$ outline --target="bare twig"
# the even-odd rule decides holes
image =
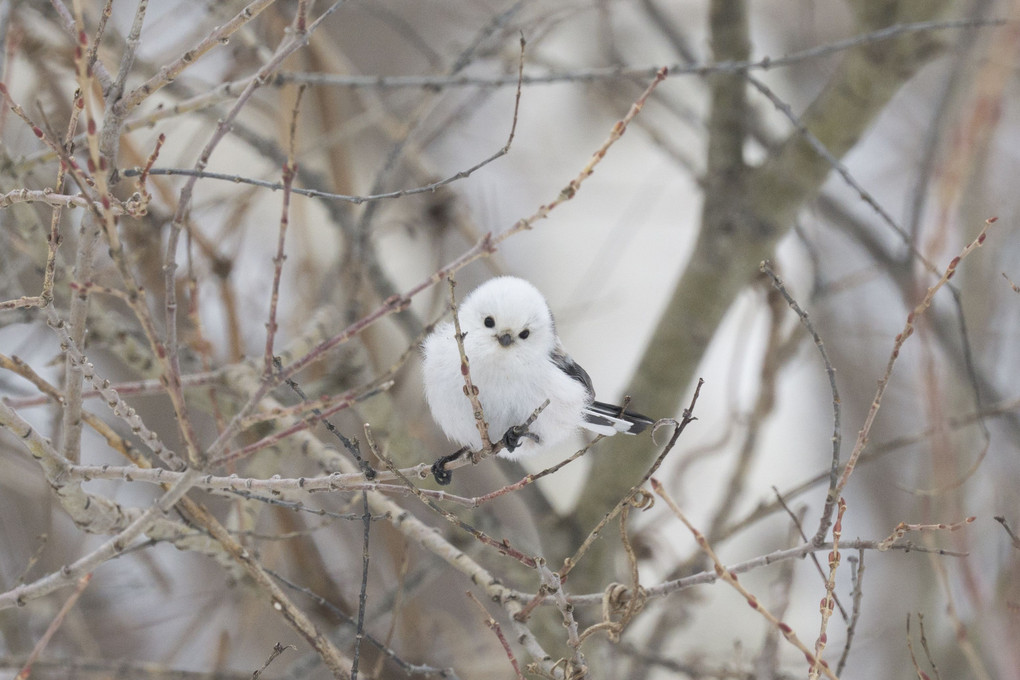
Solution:
[[[477,507],[494,499],[519,490],[524,487],[535,482],[539,479],[554,473],[586,454],[599,442],[603,439],[604,435],[599,435],[587,445],[562,461],[536,473],[529,474],[518,481],[486,494],[472,498],[464,499],[470,507]]]
[[[60,588],[68,586],[81,576],[94,570],[99,566],[122,553],[183,497],[200,475],[198,471],[189,468],[177,481],[174,485],[146,510],[138,514],[136,518],[120,531],[89,553],[56,571],[31,583],[21,585],[0,594],[0,610],[24,604],[28,600],[43,596]],[[30,427],[26,440],[34,435]]]
[[[388,470],[392,473],[411,490],[418,499],[453,525],[470,534],[483,544],[489,547],[494,548],[501,554],[511,557],[527,567],[534,569],[536,565],[536,558],[527,555],[510,545],[509,540],[498,541],[465,522],[452,513],[442,508],[415,486],[393,463],[390,459],[383,454],[376,444],[370,428],[366,424],[365,429],[366,441],[373,454],[384,463]]]
[[[552,599],[561,615],[563,625],[567,632],[567,644],[573,651],[573,655],[565,664],[565,674],[567,678],[574,678],[581,680],[588,677],[589,668],[581,649],[582,638],[579,634],[579,626],[573,612],[573,607],[569,602],[564,592],[560,575],[549,569],[544,558],[537,558],[536,567],[545,591]]]
[[[809,540],[803,529],[803,525],[801,520],[789,507],[786,502],[780,494],[777,488],[773,486],[772,489],[777,497],[777,501],[791,519],[795,529],[802,540],[807,541]],[[827,577],[816,554],[812,553],[810,557],[818,573],[821,577],[824,583],[827,581]],[[839,608],[844,620],[847,620],[848,616],[846,611],[839,599],[833,592],[831,595],[835,605]]]
[[[927,637],[924,626],[924,615],[918,612],[918,617],[920,641],[925,654],[935,676],[936,680],[941,680],[941,678],[937,665],[929,648]]]
[[[118,383],[112,383],[108,386],[121,395],[153,395],[162,393],[162,385],[158,379],[143,380]],[[219,382],[222,378],[223,370],[216,370],[182,376],[182,384],[186,387],[195,387],[209,385]],[[52,400],[61,400],[57,396],[47,395],[37,395],[20,397],[3,397],[3,402],[14,408],[24,408],[43,405]],[[83,391],[82,399],[93,399],[103,397],[102,393],[96,389]]]
[[[85,590],[92,578],[91,571],[79,578],[75,589],[62,606],[42,636],[38,639],[21,671],[15,676],[15,680],[28,680],[33,665],[62,624],[66,616]]]
[[[852,573],[853,590],[852,594],[853,604],[852,613],[847,627],[846,638],[843,651],[836,667],[836,674],[840,676],[846,665],[850,653],[860,617],[863,599],[863,576],[865,571],[864,550],[858,547],[857,555],[847,558],[851,565]]]
[[[291,115],[288,151],[288,158],[283,169],[283,191],[282,212],[280,220],[276,255],[273,260],[274,272],[271,290],[264,361],[264,372],[267,377],[274,371],[274,354],[273,350],[274,340],[277,329],[277,310],[283,266],[286,256],[284,251],[287,227],[289,223],[289,211],[292,186],[297,167],[295,157],[295,142],[297,123],[301,100],[305,87],[299,87]]]
[[[1002,276],[1007,281],[1014,292],[1020,294],[1020,286],[1013,282],[1008,275],[1004,272],[1002,272]]]
[[[184,400],[180,379],[179,347],[177,333],[177,302],[176,279],[178,242],[189,213],[197,178],[191,177],[182,188],[169,231],[164,260],[165,337],[164,348],[167,368],[164,376],[167,384],[167,391],[177,415],[178,426],[188,446],[189,456],[193,463],[204,462],[195,443],[195,436]],[[306,44],[311,34],[326,18],[332,14],[343,0],[338,0],[322,13],[308,28],[306,32],[286,38],[267,63],[262,66],[237,99],[231,109],[219,122],[215,131],[203,148],[195,165],[196,169],[202,170],[206,167],[213,152],[229,131],[234,120],[253,95],[288,57]],[[224,28],[213,32],[217,40],[228,35],[250,19],[249,10],[256,13],[265,8],[270,0],[259,0],[248,7],[227,26],[229,30],[219,37]],[[130,109],[133,100],[131,94],[125,96],[123,106]],[[187,54],[188,61],[196,55]],[[160,86],[168,81],[157,81]]]
[[[627,532],[630,506],[645,510],[651,508],[654,502],[654,497],[642,491],[632,495],[628,504],[624,506],[619,516],[619,528],[621,541],[630,569],[630,586],[625,586],[618,583],[610,584],[604,592],[602,607],[602,622],[593,625],[581,633],[581,641],[593,633],[605,630],[610,641],[615,644],[619,642],[623,633],[634,618],[644,607],[647,599],[645,589],[640,583],[637,558]],[[619,614],[617,620],[613,619],[613,614]]]
[[[387,659],[398,665],[405,674],[409,676],[417,675],[432,676],[436,675],[451,680],[460,680],[453,668],[438,668],[426,665],[418,665],[410,663],[399,656],[394,650],[372,636],[366,633],[364,638],[377,649],[383,659]],[[315,602],[318,606],[334,615],[342,623],[354,627],[356,622],[334,603],[311,590],[288,579],[279,573],[266,569],[269,574],[289,588],[303,594]]]
[[[865,45],[896,39],[904,35],[942,30],[962,30],[1004,25],[1007,19],[963,19],[959,20],[902,23],[846,38],[778,57],[765,57],[749,61],[725,61],[701,64],[679,62],[668,67],[672,74],[703,76],[720,73],[734,73],[772,69],[794,65]],[[282,72],[273,80],[275,85],[294,83],[354,88],[369,88],[380,89],[395,88],[510,87],[518,80],[511,76],[484,77],[463,75],[443,76],[417,75],[405,76],[357,75],[324,73]],[[565,82],[580,83],[606,80],[629,79],[643,80],[653,76],[659,67],[655,66],[611,66],[605,67],[573,70],[561,73],[525,74],[522,80],[524,85],[548,84]]]
[[[284,645],[281,643],[277,642],[274,646],[273,650],[270,655],[260,668],[255,671],[252,675],[251,680],[258,680],[262,674],[269,666],[275,660],[280,656],[288,649],[297,651],[293,645]]]
[[[812,553],[831,550],[833,544],[827,543],[818,546],[808,542],[797,546],[779,550],[728,566],[728,572],[737,575],[750,572],[775,563],[801,558]],[[648,598],[658,598],[696,586],[715,583],[720,577],[712,568],[698,573],[645,587],[645,593]],[[910,542],[896,543],[891,549],[907,552],[918,552],[938,556],[966,557],[967,553],[935,548]],[[576,606],[594,606],[603,604],[605,592],[597,592],[569,596],[570,602]],[[858,540],[842,542],[844,549],[853,550],[878,550],[879,540]],[[623,592],[617,596],[620,603],[625,603],[632,594]],[[530,600],[535,594],[520,593],[519,597]],[[552,604],[545,601],[539,604]]]
[[[93,365],[81,351],[70,335],[64,324],[51,315],[50,326],[60,336],[62,350],[69,366],[73,366],[77,375],[89,383],[104,400],[107,405],[118,418],[122,419],[151,451],[173,470],[184,470],[185,463],[175,452],[164,445],[158,434],[147,426],[133,407],[126,403],[108,381],[98,376]],[[61,401],[66,405],[67,399],[66,395]],[[78,459],[67,458],[73,462]]]
[[[829,554],[829,573],[825,583],[825,593],[820,609],[821,616],[819,634],[815,642],[814,653],[815,660],[812,664],[809,674],[809,680],[815,680],[818,676],[821,656],[827,642],[828,637],[827,633],[828,623],[834,608],[834,594],[837,569],[840,562],[839,543],[842,532],[842,521],[847,505],[841,497],[837,504],[837,512],[835,521],[832,526],[833,548]]]
[[[993,676],[986,666],[986,661],[977,649],[969,633],[968,625],[961,616],[956,603],[956,598],[950,585],[949,578],[945,564],[941,561],[936,559],[929,552],[929,561],[934,571],[945,599],[944,608],[944,615],[955,632],[955,645],[966,660],[969,671],[968,676],[980,680],[992,680]]]
[[[362,195],[351,195],[328,192],[313,189],[291,188],[292,193],[308,197],[326,200],[347,202],[356,205],[390,199],[396,199],[419,194],[434,193],[439,189],[471,176],[477,171],[502,157],[508,153],[516,133],[520,104],[525,42],[522,36],[517,83],[517,88],[511,125],[506,141],[500,149],[469,167],[439,180],[417,187],[385,192],[381,191]],[[275,191],[285,189],[283,182],[275,182],[225,173],[212,172],[204,170],[181,168],[150,168],[149,173],[155,175],[182,176],[226,181],[247,184]],[[140,174],[142,170],[135,168],[125,171],[125,176],[135,176]]]
[[[351,680],[357,680],[362,642],[365,635],[365,622],[370,559],[369,549],[370,545],[371,524],[372,518],[368,500],[367,491],[361,490],[363,534],[362,547],[362,572],[358,598],[358,608],[354,650],[351,668]]]
[[[35,460],[53,489],[63,508],[76,524],[86,531],[100,534],[121,531],[133,519],[137,519],[137,512],[125,508],[105,496],[86,492],[79,481],[69,479],[65,473],[71,463],[57,451],[51,442],[16,412],[5,404],[0,403],[0,425],[19,437],[19,443]]]
[[[450,305],[455,333],[455,339],[460,357],[460,367],[464,380],[465,392],[472,406],[475,422],[482,444],[482,450],[472,455],[472,462],[477,462],[481,458],[475,459],[476,454],[487,454],[491,452],[493,445],[489,436],[488,427],[479,397],[478,389],[473,383],[470,373],[469,358],[466,354],[463,341],[464,335],[461,329],[458,306],[455,294],[456,279],[451,275],[447,280],[449,285]]]
[[[704,381],[700,377],[689,405],[684,411],[681,421],[661,420],[653,426],[653,435],[659,426],[671,422],[674,426],[673,433],[661,452],[639,481],[593,529],[572,556],[565,559],[564,564],[558,573],[564,578],[571,571],[597,538],[602,529],[615,517],[619,514],[635,495],[643,493],[642,487],[655,473],[661,465],[665,458],[674,448],[681,434],[691,422],[696,419],[693,414]]]
[[[1014,549],[1020,550],[1020,539],[1010,526],[1004,516],[995,516],[994,519],[1003,527],[1010,539],[1012,545]]]
[[[515,677],[519,680],[524,680],[524,676],[521,671],[519,665],[499,624],[488,612],[478,599],[468,590],[465,595],[476,605],[486,618],[485,622],[487,627],[495,633],[515,673]]]
[[[951,261],[945,272],[934,285],[930,287],[922,300],[908,315],[904,328],[896,337],[884,374],[880,379],[874,399],[859,434],[853,450],[850,455],[835,489],[837,494],[841,494],[869,440],[872,427],[881,405],[882,398],[901,348],[909,336],[914,332],[914,319],[927,310],[937,292],[953,276],[959,263],[984,242],[987,230],[996,219],[987,220],[985,227],[974,240],[963,249],[960,254]]]
[[[914,257],[925,266],[927,270],[938,276],[942,275],[937,268],[917,247],[910,235],[854,177],[844,163],[825,147],[824,143],[807,128],[787,103],[779,97],[759,79],[748,75],[748,82],[769,99],[776,108],[787,117],[798,133],[812,148],[841,178],[882,220],[887,226],[895,232]]]
[[[828,664],[813,653],[800,639],[789,625],[777,619],[759,602],[757,598],[743,587],[737,579],[736,575],[722,564],[711,547],[700,532],[689,521],[658,481],[652,477],[651,482],[653,489],[667,504],[673,512],[690,531],[694,536],[703,552],[712,560],[716,575],[740,593],[752,609],[758,612],[772,625],[782,632],[785,638],[805,655],[812,668],[818,668],[824,675],[832,680],[838,680],[837,676],[829,669]]]
[[[437,459],[429,469],[437,483],[444,485],[449,484],[452,479],[451,470],[479,462],[483,459],[501,452],[506,445],[501,439],[489,446],[488,451],[471,452],[468,447],[463,447],[454,453]],[[532,424],[551,402],[546,398],[529,416],[520,426],[526,428]]]
[[[906,623],[906,638],[907,646],[913,667],[919,680],[929,680],[930,676],[921,669],[914,651],[912,638],[910,627],[911,616],[908,612]],[[940,680],[940,674],[928,647],[927,638],[924,631],[923,620],[923,615],[918,612],[918,617],[920,629],[920,639],[929,665],[934,673],[936,680]]]
[[[349,680],[351,661],[345,657],[327,636],[320,632],[314,623],[303,610],[296,606],[260,563],[257,555],[246,549],[231,536],[224,526],[203,507],[185,497],[182,501],[182,508],[191,519],[206,529],[243,568],[259,587],[276,612],[280,614],[293,629],[297,631],[322,659],[326,666],[338,680]],[[198,475],[194,472],[193,481]]]
[[[121,118],[153,94],[176,79],[184,70],[213,48],[227,44],[231,36],[246,25],[276,0],[253,0],[229,21],[217,27],[197,44],[139,86],[127,93],[112,105],[117,115]]]
[[[858,464],[875,461],[889,454],[931,437],[936,433],[936,427],[929,427],[922,431],[899,437],[892,440],[871,446],[869,450],[862,454]],[[1008,415],[1020,408],[1020,400],[1010,399],[984,408],[978,411],[948,418],[944,426],[954,430],[967,427],[978,421],[991,417]],[[778,500],[771,503],[761,503],[741,520],[731,525],[723,536],[727,537],[747,528],[771,513],[779,511],[782,505]],[[829,477],[829,471],[819,473],[781,493],[782,498],[788,500],[803,494],[816,485],[824,483]],[[841,471],[846,466],[840,466]]]
[[[311,410],[311,415],[304,416],[301,421],[244,447],[209,458],[208,464],[214,467],[244,459],[257,451],[273,445],[293,434],[307,430],[321,421],[336,434],[338,432],[326,418],[342,410],[346,409],[391,387],[394,382],[390,381],[382,385],[369,387],[362,391],[356,390],[328,399],[331,405],[321,410],[314,404],[310,406],[300,404],[290,409],[277,408],[271,418],[251,415],[254,405],[235,416],[229,427],[230,438],[246,426],[285,415]],[[228,442],[229,438],[221,435],[222,442]]]
[[[820,336],[814,327],[807,313],[794,299],[768,261],[763,261],[760,266],[761,271],[770,278],[774,287],[784,298],[791,309],[795,312],[806,329],[810,333],[823,362],[828,379],[832,398],[833,420],[832,447],[832,455],[829,474],[829,487],[819,526],[813,539],[822,540],[830,525],[833,511],[837,498],[836,492],[842,437],[840,400],[833,366]]]
[[[978,519],[974,516],[970,516],[961,521],[949,524],[944,523],[930,524],[910,524],[903,522],[899,523],[890,536],[880,542],[877,550],[884,551],[899,541],[908,531],[943,531],[952,532],[972,523]]]

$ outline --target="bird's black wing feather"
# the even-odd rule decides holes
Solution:
[[[584,385],[590,398],[594,398],[594,390],[592,381],[588,373],[559,347],[555,348],[550,356],[550,360],[561,370],[569,376]]]
[[[587,422],[593,425],[608,427],[631,434],[636,434],[643,431],[656,421],[638,413],[623,409],[618,406],[602,402],[594,401],[585,410],[584,417]],[[594,400],[594,387],[589,374],[558,346],[550,356],[550,360],[562,371],[585,386],[589,397]]]

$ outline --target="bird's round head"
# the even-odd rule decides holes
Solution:
[[[493,353],[497,350],[538,359],[547,357],[557,344],[552,314],[542,294],[530,283],[520,278],[505,276],[492,279],[478,287],[467,296],[460,307],[459,316],[462,331],[466,334],[464,340],[469,359],[473,352]]]

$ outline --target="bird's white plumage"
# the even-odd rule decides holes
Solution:
[[[491,441],[499,441],[509,428],[522,425],[547,398],[550,403],[527,429],[536,439],[524,437],[513,451],[505,449],[499,455],[510,460],[524,457],[563,441],[583,426],[600,433],[611,434],[617,431],[638,431],[651,422],[642,417],[638,427],[632,419],[608,417],[603,409],[599,415],[599,423],[588,423],[585,415],[594,402],[590,379],[563,351],[556,333],[552,315],[542,294],[531,283],[519,278],[506,276],[493,279],[480,286],[463,300],[458,313],[472,381],[477,388]],[[482,445],[465,385],[453,322],[439,324],[422,345],[425,395],[434,419],[448,437],[459,445],[479,450]]]

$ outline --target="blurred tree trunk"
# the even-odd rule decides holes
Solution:
[[[719,324],[741,290],[757,275],[759,262],[772,256],[777,242],[788,233],[798,212],[817,195],[831,169],[830,162],[819,154],[798,130],[793,132],[759,167],[748,167],[742,158],[749,113],[746,102],[748,74],[715,74],[710,80],[711,104],[705,197],[699,234],[695,248],[648,345],[626,393],[640,398],[640,409],[652,417],[675,416],[687,402],[698,365]],[[801,118],[801,123],[838,160],[858,142],[899,89],[940,52],[944,40],[935,32],[914,32],[889,40],[864,44],[848,51],[830,80]],[[644,437],[614,443],[618,465],[594,465],[572,522],[581,529],[597,523],[642,475],[658,452]],[[710,17],[715,60],[743,60],[749,56],[749,43],[746,4],[738,0],[714,0]],[[893,3],[876,0],[860,0],[853,5],[862,33],[897,24],[939,19],[951,3],[925,0]],[[707,390],[719,388],[709,382]]]

